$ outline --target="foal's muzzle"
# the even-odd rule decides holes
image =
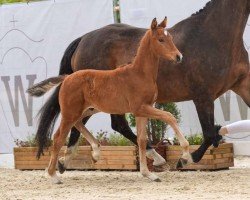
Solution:
[[[177,63],[181,63],[183,59],[183,58],[182,54],[178,54],[180,55],[176,55],[176,61]]]

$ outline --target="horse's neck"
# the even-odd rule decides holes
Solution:
[[[244,30],[248,19],[249,13],[247,6],[247,0],[215,0],[211,2],[211,6],[207,10],[201,11],[205,13],[199,13],[204,16],[201,24],[204,29],[211,35],[217,36],[219,40],[223,42],[223,41],[227,43],[228,46],[232,45],[236,42],[242,41],[243,37]]]
[[[145,79],[150,79],[154,82],[156,82],[158,71],[159,60],[159,56],[155,55],[155,53],[153,53],[150,47],[150,42],[149,33],[146,33],[146,34],[142,39],[140,43],[140,45],[138,49],[134,60],[132,64],[134,69],[141,75],[143,75]]]

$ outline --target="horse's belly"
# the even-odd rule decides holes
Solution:
[[[130,111],[129,104],[124,100],[119,98],[115,98],[115,99],[111,97],[111,98],[107,96],[106,98],[101,98],[97,100],[96,98],[95,101],[91,102],[91,105],[96,109],[106,113],[113,114],[122,114],[129,113]]]

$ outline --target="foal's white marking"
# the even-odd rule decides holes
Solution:
[[[100,149],[99,145],[95,144],[91,144],[92,149],[93,151],[92,152],[92,156],[95,161],[98,161],[100,158]]]
[[[148,178],[153,181],[157,181],[155,180],[159,179],[159,177],[153,173],[149,171],[147,165],[143,164],[145,163],[140,162],[140,172],[143,176]]]
[[[56,173],[52,176],[51,177],[51,182],[54,184],[62,184],[62,182],[59,177],[58,177]]]
[[[164,29],[164,33],[167,37],[168,33],[167,29]]]
[[[57,175],[55,171],[55,174],[51,176],[48,172],[48,168],[45,169],[46,176],[50,177],[50,179],[53,184],[62,184],[62,182],[58,176]]]
[[[182,158],[186,159],[188,162],[188,164],[194,163],[191,155],[189,152],[183,152]]]

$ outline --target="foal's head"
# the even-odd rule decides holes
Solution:
[[[151,36],[151,48],[155,54],[156,54],[165,59],[170,60],[176,62],[181,62],[183,57],[182,55],[174,44],[172,38],[172,36],[168,32],[166,28],[167,22],[167,17],[165,17],[165,19],[159,24],[157,24],[157,22],[156,18],[153,19],[151,24],[151,28],[150,32]]]

